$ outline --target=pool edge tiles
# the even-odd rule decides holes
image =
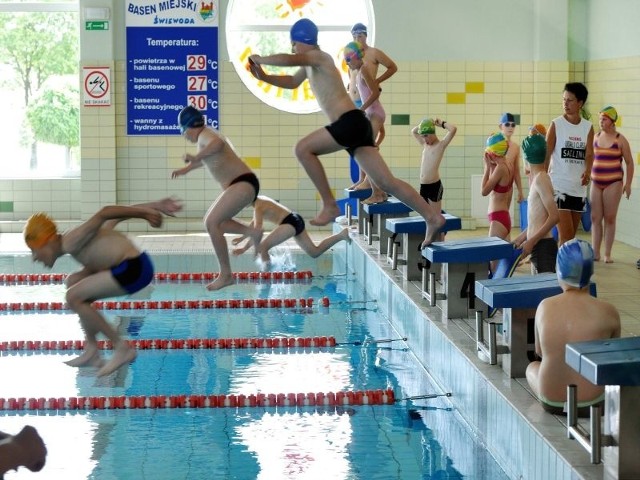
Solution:
[[[567,438],[566,429],[555,417],[544,412],[528,390],[515,379],[509,379],[499,366],[492,366],[478,359],[475,341],[453,321],[447,321],[438,307],[429,307],[427,301],[422,298],[419,286],[402,278],[398,271],[392,270],[384,255],[379,254],[375,245],[369,246],[361,237],[354,238],[346,251],[346,260],[350,269],[354,271],[367,290],[375,292],[381,313],[387,316],[400,335],[407,337],[407,342],[434,382],[444,390],[452,392],[451,402],[509,477],[514,478],[594,479],[603,477],[602,465],[591,465],[588,453],[575,441]],[[345,251],[338,251],[335,256],[345,255]]]

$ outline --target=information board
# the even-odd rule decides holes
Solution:
[[[218,30],[219,10],[217,1],[167,0],[144,0],[134,1],[126,0],[127,95],[127,135],[180,135],[177,119],[178,112],[188,104],[202,111],[209,125],[217,129],[219,125],[218,84]]]

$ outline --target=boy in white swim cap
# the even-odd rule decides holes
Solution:
[[[593,271],[593,251],[589,243],[578,239],[573,239],[563,244],[558,250],[556,272],[563,293],[544,299],[538,306],[535,317],[535,344],[536,354],[542,359],[529,364],[526,371],[526,376],[528,383],[546,411],[555,414],[565,414],[567,384],[577,384],[577,397],[580,417],[588,415],[589,406],[603,402],[605,387],[594,385],[565,363],[565,349],[567,343],[605,339],[619,337],[621,329],[619,313],[612,304],[594,297],[590,293],[590,282]]]

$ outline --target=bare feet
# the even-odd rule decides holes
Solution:
[[[388,199],[388,195],[384,192],[380,192],[382,193],[375,193],[373,194],[368,198],[362,201],[363,204],[371,205],[386,202]]]
[[[101,367],[104,362],[100,356],[98,349],[94,346],[90,346],[85,349],[81,355],[64,363],[72,367],[82,367],[86,366],[93,367]]]
[[[604,262],[607,263],[614,263],[613,259],[609,256],[605,256],[604,258]]]
[[[103,367],[98,370],[97,375],[99,377],[109,375],[125,364],[134,360],[137,355],[136,351],[128,346],[123,344],[115,349],[113,354],[109,361],[105,363]]]
[[[433,223],[427,221],[427,230],[424,242],[422,244],[421,248],[424,248],[432,243],[438,236],[439,231],[444,225],[446,221],[444,217],[441,214],[437,216],[437,218]]]
[[[235,280],[232,274],[225,275],[219,274],[215,280],[206,286],[207,291],[214,291],[219,290],[227,286],[234,284]]]
[[[336,205],[329,207],[324,207],[320,213],[313,219],[309,223],[315,226],[324,226],[334,221],[341,213],[339,207]]]
[[[372,188],[368,179],[366,179],[361,182],[357,184],[354,188],[354,190],[365,190],[370,189]]]

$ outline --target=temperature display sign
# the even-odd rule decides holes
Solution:
[[[127,81],[127,135],[180,135],[177,119],[178,114],[185,106],[190,105],[202,111],[208,124],[214,128],[219,128],[218,81],[218,8],[217,2],[190,2],[144,0],[126,2]]]

